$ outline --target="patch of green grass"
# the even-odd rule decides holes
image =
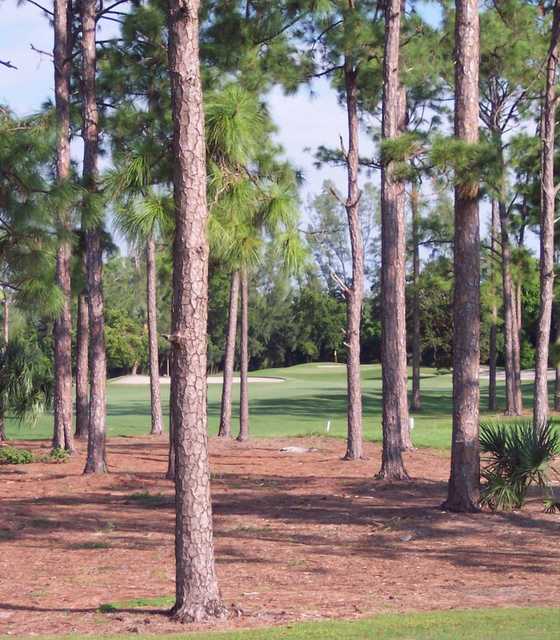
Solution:
[[[34,518],[29,521],[29,525],[33,528],[44,529],[53,528],[57,526],[57,522],[54,521],[47,518]]]
[[[134,503],[149,508],[166,507],[174,504],[174,496],[166,496],[163,494],[151,494],[147,491],[144,492],[138,492],[130,495],[127,499],[127,503]]]
[[[280,627],[246,631],[189,633],[157,636],[159,640],[446,640],[556,640],[560,635],[560,608],[520,608],[516,609],[486,609],[404,614],[384,614],[368,619],[348,621],[328,621],[285,625]],[[170,599],[135,600],[139,608],[169,608]],[[155,636],[139,633],[132,635],[103,635],[104,640],[149,640]],[[65,640],[85,640],[85,636],[64,636]],[[51,640],[52,637],[38,637],[42,640]],[[121,609],[115,608],[107,611],[114,612]]]
[[[166,610],[171,609],[175,602],[175,598],[170,596],[160,596],[162,597],[145,598],[141,598],[118,602],[101,604],[97,610],[101,613],[113,613],[124,610],[137,609]]]
[[[110,549],[112,544],[105,542],[85,542],[83,543],[76,543],[70,547],[74,550],[97,550]]]
[[[256,437],[287,437],[327,435],[342,438],[346,436],[346,371],[344,366],[333,367],[328,364],[315,363],[255,372],[250,375],[283,377],[286,381],[282,383],[258,383],[250,385],[251,436]],[[451,436],[452,378],[450,372],[422,368],[422,410],[413,416],[415,420],[413,439],[415,446],[449,449]],[[109,436],[146,436],[150,430],[150,397],[149,386],[118,385],[109,383],[108,388],[108,409],[107,424]],[[381,441],[381,369],[379,365],[362,365],[364,421],[364,433],[368,440]],[[52,415],[43,415],[35,427],[7,421],[8,437],[15,439],[48,439],[52,437]],[[213,384],[208,387],[209,431],[212,436],[218,431],[221,385]],[[496,416],[486,411],[487,381],[481,380],[482,419],[489,420]],[[533,386],[531,382],[523,382],[524,399],[527,409],[531,407]],[[162,385],[163,410],[168,415],[169,385]],[[505,403],[504,382],[498,381],[498,403],[502,408]],[[234,430],[238,407],[237,400],[234,404]],[[234,384],[234,397],[238,396],[239,386]],[[330,427],[327,433],[327,425],[330,420]]]
[[[0,541],[9,541],[17,539],[17,535],[15,531],[7,529],[0,529]]]

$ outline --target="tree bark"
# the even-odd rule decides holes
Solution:
[[[352,255],[352,284],[345,289],[347,308],[346,343],[347,351],[347,447],[344,460],[355,460],[363,458],[362,393],[360,364],[361,360],[360,332],[364,285],[364,247],[359,210],[360,192],[358,182],[359,160],[359,133],[357,71],[352,62],[351,56],[346,55],[344,66],[348,129],[347,178],[347,200],[345,206],[347,215]]]
[[[239,270],[232,272],[229,299],[228,324],[225,350],[221,407],[220,422],[218,436],[224,438],[229,438],[231,434],[232,398],[232,389],[235,359],[236,336],[237,326],[239,291]]]
[[[173,423],[173,413],[170,406],[169,419],[169,442],[168,465],[166,475],[166,479],[173,481],[175,481],[176,473],[176,464],[175,445]],[[173,380],[171,380],[170,391],[170,398],[174,397],[175,393],[173,385]]]
[[[560,364],[555,364],[555,376],[554,399],[554,410],[558,412],[560,409]]]
[[[249,355],[249,326],[248,307],[249,289],[247,269],[244,266],[241,270],[240,282],[241,284],[241,329],[240,352],[240,415],[239,422],[240,428],[237,440],[241,442],[248,440],[249,436],[249,404],[248,381]]]
[[[7,345],[9,341],[9,301],[6,290],[4,290],[4,296],[2,301],[3,315],[2,321],[3,323],[3,339],[4,345]]]
[[[533,422],[536,430],[541,429],[547,423],[549,415],[548,388],[548,364],[554,277],[554,238],[555,192],[554,175],[556,110],[557,112],[556,80],[560,31],[560,1],[556,0],[554,4],[550,47],[547,60],[545,97],[544,99],[541,164],[541,174],[540,259],[540,299],[536,346]]]
[[[558,349],[560,345],[560,315],[558,305],[553,305],[553,312],[555,336],[555,360],[554,364],[555,370],[554,399],[554,410],[558,412],[560,409],[560,362],[558,359]]]
[[[453,419],[451,465],[451,472],[445,509],[458,512],[476,512],[479,507],[480,460],[479,423],[480,299],[479,182],[461,182],[461,176],[456,176],[459,182],[455,188],[454,281],[453,398]],[[477,144],[479,139],[479,21],[477,0],[456,0],[455,55],[455,136],[468,144]]]
[[[86,291],[83,291],[79,293],[78,302],[77,333],[76,342],[76,429],[75,436],[79,439],[87,439],[89,430],[89,359],[88,355],[89,343],[89,315],[87,297]]]
[[[521,364],[520,360],[521,356],[521,345],[523,326],[523,298],[522,287],[520,282],[518,282],[515,287],[516,320],[517,327],[518,333],[518,340],[519,348],[518,346],[519,360],[519,372],[521,372]]]
[[[104,304],[102,287],[103,265],[102,230],[98,222],[87,218],[86,240],[87,291],[88,295],[90,342],[90,390],[88,444],[87,458],[84,473],[105,473],[107,469],[105,444],[106,438],[106,358],[104,328]],[[98,113],[96,99],[96,0],[82,0],[80,7],[82,27],[83,130],[84,146],[83,177],[84,185],[88,192],[86,200],[87,213],[91,214],[96,205],[94,201],[97,191],[98,169]]]
[[[506,401],[506,415],[522,415],[523,409],[521,387],[520,354],[520,340],[516,299],[512,275],[511,243],[509,229],[510,217],[506,202],[505,186],[502,186],[498,207],[500,222],[501,238],[502,274],[504,309],[505,355]],[[505,183],[505,172],[501,136],[498,132],[498,142],[500,153],[500,160],[503,170]]]
[[[169,0],[169,59],[172,95],[175,220],[176,224],[174,244],[172,331],[171,340],[173,357],[171,406],[175,448],[176,488],[176,602],[172,612],[175,619],[184,622],[223,616],[225,609],[220,596],[215,568],[207,434],[207,379],[208,258],[205,143],[204,134],[204,114],[199,63],[198,24],[199,0]]]
[[[413,277],[412,318],[413,322],[412,363],[413,376],[412,377],[412,400],[411,407],[412,411],[421,411],[421,405],[420,371],[421,361],[421,337],[420,314],[419,291],[420,264],[419,245],[419,203],[420,193],[417,185],[414,181],[411,188],[410,202],[412,215],[413,266]]]
[[[71,283],[71,215],[68,209],[62,208],[57,215],[57,224],[59,237],[56,258],[56,284],[61,291],[63,303],[60,315],[54,320],[54,396],[53,400],[54,416],[54,430],[52,444],[53,449],[64,449],[70,452],[74,451],[72,419],[72,346]],[[71,34],[72,20],[72,6],[70,0],[55,0],[53,5],[54,13],[54,74],[57,126],[56,163],[57,182],[61,187],[70,179],[70,87],[72,38]]]
[[[406,352],[405,283],[405,258],[406,254],[404,184],[395,175],[395,162],[383,163],[381,174],[381,210],[382,242],[381,291],[382,303],[382,342],[381,346],[383,402],[383,442],[382,465],[378,477],[390,480],[408,479],[402,456],[403,435],[408,429],[407,371]],[[403,127],[403,103],[399,77],[399,63],[401,0],[387,0],[385,8],[385,42],[382,120],[382,136],[384,140],[392,140],[398,137]]]
[[[147,283],[147,303],[149,350],[150,373],[151,411],[151,435],[161,435],[163,432],[163,422],[161,404],[158,339],[157,320],[156,275],[156,246],[154,237],[151,234],[147,241],[146,248]]]
[[[3,349],[7,349],[9,338],[9,302],[6,290],[4,290],[4,295],[2,303],[3,309]],[[4,408],[0,406],[0,442],[7,441],[7,437],[5,423],[5,415]]]
[[[497,384],[497,328],[498,312],[496,300],[497,292],[495,284],[494,253],[497,249],[498,219],[498,207],[497,202],[494,198],[491,204],[492,208],[491,227],[491,269],[492,291],[493,299],[491,313],[491,322],[489,342],[489,377],[488,400],[488,411],[497,411],[497,398],[496,394]]]

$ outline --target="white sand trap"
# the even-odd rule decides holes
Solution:
[[[534,381],[535,375],[535,370],[522,370],[521,373],[521,381]],[[489,371],[487,366],[482,366],[480,369],[480,378],[485,380],[489,379]],[[555,370],[549,368],[547,378],[550,382],[555,379]],[[497,371],[497,380],[505,380],[505,371],[501,369]]]
[[[146,375],[128,375],[109,380],[110,384],[125,385],[150,385],[150,378]],[[256,383],[280,383],[285,382],[285,378],[275,377],[254,377],[250,376],[248,379],[249,384]],[[209,376],[207,379],[208,384],[222,384],[223,380],[222,376]],[[170,377],[160,377],[160,384],[165,385],[170,383]],[[240,377],[233,377],[233,383],[240,383]]]

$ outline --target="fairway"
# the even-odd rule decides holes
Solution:
[[[251,434],[256,437],[294,437],[314,435],[346,437],[346,366],[329,363],[314,363],[291,367],[251,372],[251,376],[269,376],[286,378],[283,384],[257,383],[250,385]],[[434,369],[422,369],[422,411],[414,415],[415,424],[413,439],[415,446],[447,449],[450,445],[451,431],[452,377],[448,371],[440,372]],[[138,436],[148,434],[150,422],[149,386],[121,385],[109,383],[108,388],[108,409],[107,424],[109,436]],[[381,369],[379,365],[362,365],[365,438],[377,442],[381,441]],[[52,416],[41,416],[36,426],[20,425],[8,420],[8,436],[14,439],[49,439],[52,435]],[[211,384],[208,388],[209,416],[209,429],[211,436],[217,432],[219,418],[221,385]],[[526,381],[523,386],[526,406],[530,407],[532,382]],[[168,403],[169,385],[162,385],[164,412],[168,416]],[[237,416],[239,385],[234,385],[234,416]],[[498,389],[498,404],[504,406],[504,389],[502,380]],[[483,379],[481,383],[482,409],[486,400],[487,381]],[[483,417],[490,419],[496,415],[483,412]]]

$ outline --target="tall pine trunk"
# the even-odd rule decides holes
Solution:
[[[173,412],[171,409],[171,403],[170,401],[169,422],[169,441],[168,462],[168,466],[166,474],[166,479],[173,481],[175,481],[176,473],[175,438],[173,424]],[[175,389],[173,385],[173,379],[172,377],[170,387],[170,399],[175,396]]]
[[[413,266],[413,276],[412,319],[413,326],[412,337],[412,398],[411,407],[412,411],[421,411],[421,384],[420,380],[421,352],[421,337],[420,314],[419,289],[420,265],[419,242],[419,204],[420,194],[417,183],[413,182],[411,189],[410,202],[412,217]]]
[[[237,440],[241,442],[246,441],[249,437],[249,403],[248,380],[249,356],[249,321],[248,308],[249,288],[247,268],[245,267],[241,269],[240,283],[241,285],[241,319],[240,354],[240,399],[239,432]]]
[[[402,456],[403,435],[408,429],[405,294],[405,259],[406,255],[404,183],[395,176],[395,163],[390,161],[383,164],[381,172],[381,210],[382,244],[381,288],[382,306],[382,341],[381,346],[382,368],[383,406],[382,426],[383,430],[383,442],[382,465],[378,477],[390,480],[408,479]],[[401,0],[387,0],[385,8],[385,31],[382,130],[383,141],[395,140],[401,133],[403,126],[403,100],[399,77],[399,64]]]
[[[454,319],[453,354],[453,417],[451,471],[445,508],[460,512],[473,512],[478,510],[480,495],[479,399],[480,321],[480,245],[479,222],[479,182],[461,182],[462,176],[455,176],[459,181],[455,188],[454,283],[453,315]],[[455,137],[467,144],[477,144],[479,139],[479,27],[478,0],[456,0],[455,53]]]
[[[237,324],[239,293],[239,285],[240,279],[238,269],[232,273],[231,278],[228,315],[228,325],[226,338],[221,405],[220,422],[218,436],[224,438],[229,438],[231,434],[232,400],[232,389],[235,359],[235,355]]]
[[[9,341],[9,303],[6,290],[4,290],[4,295],[2,303],[3,313],[3,348],[6,349]],[[3,407],[0,406],[0,442],[6,441],[7,437],[5,425],[5,413]]]
[[[61,312],[54,322],[54,430],[52,444],[53,448],[65,449],[70,452],[74,451],[72,418],[72,356],[71,275],[71,214],[67,208],[62,207],[58,212],[56,223],[59,236],[56,258],[56,283],[61,292],[63,302]],[[56,159],[57,184],[63,185],[70,179],[70,90],[72,38],[71,34],[72,20],[72,9],[70,0],[55,0],[53,5],[54,13],[54,73],[57,126]]]
[[[359,158],[359,134],[357,73],[350,56],[346,56],[344,67],[349,142],[347,157],[347,200],[345,206],[347,214],[352,256],[352,285],[345,290],[347,306],[346,342],[347,348],[347,449],[344,457],[347,461],[363,458],[362,395],[360,360],[360,333],[364,283],[364,248],[359,209],[360,192],[358,182]]]
[[[205,142],[203,102],[199,63],[198,22],[199,0],[169,0],[169,59],[172,95],[175,218],[176,222],[174,245],[172,331],[171,339],[173,358],[171,407],[175,447],[176,531],[176,601],[173,611],[174,617],[182,622],[193,621],[224,615],[225,610],[221,600],[215,570],[207,426],[207,332],[208,298],[208,259]]]
[[[10,305],[8,297],[6,290],[4,290],[2,303],[3,315],[2,319],[3,337],[4,346],[8,344],[9,340],[9,311]]]
[[[147,301],[150,377],[151,407],[151,435],[159,435],[163,433],[163,422],[161,404],[158,339],[157,318],[156,273],[156,243],[152,233],[147,240],[146,247],[147,289]]]
[[[5,288],[4,290],[4,295],[2,303],[3,313],[3,343],[2,348],[6,350],[9,340],[9,302]],[[6,441],[7,437],[5,425],[5,413],[4,408],[0,405],[0,442]]]
[[[103,258],[102,229],[98,222],[92,218],[96,204],[98,172],[98,113],[96,99],[96,0],[81,0],[82,40],[83,128],[84,146],[83,177],[84,185],[88,192],[86,200],[86,264],[89,319],[90,355],[90,389],[88,447],[85,473],[103,473],[107,472],[106,453],[106,358],[104,328],[104,304],[102,286]]]
[[[554,168],[555,152],[554,146],[557,105],[556,84],[560,30],[560,0],[554,3],[551,38],[546,71],[546,89],[544,98],[541,164],[540,266],[540,301],[537,333],[533,420],[535,429],[540,429],[546,424],[549,414],[548,391],[548,365],[551,317],[553,298],[554,272],[554,232],[555,198]]]
[[[75,436],[79,439],[87,439],[89,430],[89,360],[88,356],[89,342],[89,312],[86,292],[82,291],[79,295],[78,300],[76,340],[76,429]]]
[[[555,359],[554,364],[555,372],[554,395],[554,399],[553,406],[555,411],[560,411],[560,361],[558,360],[558,356],[560,344],[560,311],[558,304],[554,304],[553,307],[554,332],[555,346]]]
[[[517,309],[515,291],[512,276],[512,269],[511,246],[509,231],[509,216],[506,203],[501,199],[498,205],[500,221],[501,235],[502,272],[504,310],[505,364],[506,390],[506,415],[522,415],[523,408],[522,404],[521,385],[519,333],[517,318]]]
[[[498,318],[497,299],[497,290],[494,263],[495,265],[495,253],[497,249],[498,219],[498,208],[497,201],[493,199],[491,205],[491,256],[490,254],[491,268],[492,296],[491,321],[489,341],[489,377],[488,400],[488,411],[496,411],[497,407],[497,324]]]

